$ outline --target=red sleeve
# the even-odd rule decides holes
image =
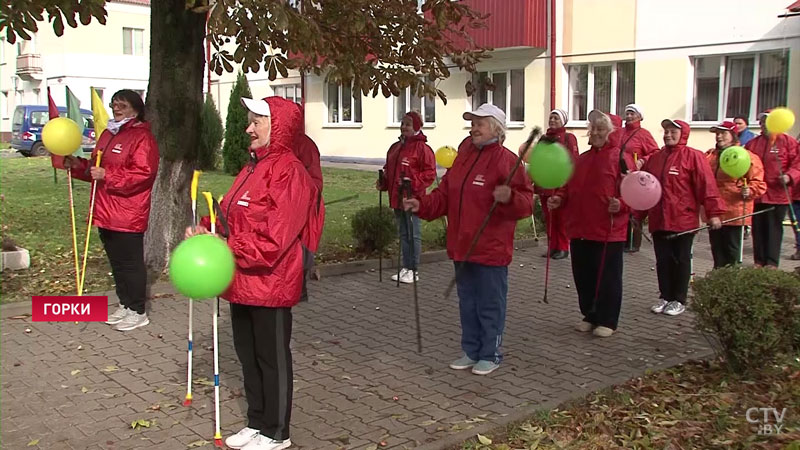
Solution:
[[[238,267],[248,269],[270,269],[277,263],[300,235],[307,222],[309,208],[299,205],[310,205],[312,201],[311,179],[299,164],[293,164],[276,174],[263,201],[268,205],[272,205],[265,213],[264,221],[253,223],[253,227],[250,231],[238,233],[230,237],[228,242],[236,258]]]
[[[704,154],[698,151],[694,151],[693,155],[694,161],[694,169],[691,175],[694,188],[694,195],[698,205],[702,205],[705,209],[707,217],[718,217],[726,212],[727,208],[721,196],[711,167],[708,163]]]
[[[86,159],[81,157],[76,157],[70,170],[72,177],[85,181],[89,182],[93,181],[89,173],[89,170],[96,154],[96,149],[92,155],[92,161]]]
[[[797,186],[800,182],[800,152],[798,149],[798,142],[789,136],[784,134],[785,137],[788,166],[786,173],[791,179],[791,185]]]
[[[142,133],[142,137],[131,152],[124,166],[107,169],[104,180],[106,190],[111,194],[121,196],[131,196],[152,188],[157,172],[159,160],[159,152],[155,139],[151,133]]]
[[[448,176],[449,172],[447,172],[441,179],[437,188],[428,194],[420,198],[420,207],[418,213],[419,217],[426,220],[434,220],[446,214],[448,209]]]
[[[420,192],[426,190],[434,181],[436,177],[436,166],[435,157],[432,149],[427,145],[421,145],[419,148],[417,158],[418,165],[417,170],[412,181],[413,185],[411,189],[415,192]]]
[[[574,162],[579,155],[579,151],[577,139],[575,135],[571,133],[566,133],[565,141],[567,149],[572,157]]]
[[[641,130],[643,131],[642,136],[642,151],[643,159],[646,161],[649,156],[656,152],[660,148],[650,132],[646,130]],[[630,167],[635,167],[634,165]]]
[[[758,156],[751,152],[750,151],[751,161],[751,166],[745,177],[748,181],[748,186],[750,189],[751,198],[758,198],[765,194],[768,188],[764,178],[764,169],[762,161]]]
[[[386,160],[383,169],[384,175],[383,180],[383,184],[382,182],[380,191],[387,191],[390,184],[388,177],[390,176],[390,172],[391,166],[390,168],[393,147],[394,149],[394,144],[392,144],[387,152],[386,156]]]
[[[521,162],[510,182],[510,186],[512,190],[511,198],[509,202],[505,204],[497,204],[496,211],[499,217],[516,220],[531,216],[533,209],[533,186],[524,169],[524,167]],[[511,161],[511,166],[507,166],[506,170],[503,175],[504,179],[510,171],[511,171],[516,163],[516,158],[507,158],[506,161]]]

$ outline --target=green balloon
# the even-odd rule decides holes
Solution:
[[[751,166],[751,160],[749,152],[741,146],[732,146],[724,150],[721,154],[719,160],[719,166],[721,170],[731,177],[735,179],[741,178],[747,173]]]
[[[573,161],[567,150],[561,145],[557,143],[539,141],[531,151],[528,160],[528,172],[535,185],[547,189],[559,188],[565,185],[571,176],[573,171]]]
[[[225,291],[233,280],[235,265],[233,255],[226,242],[210,234],[203,234],[194,236],[180,243],[173,251],[169,265],[169,274],[171,282],[180,293],[192,299],[197,300],[217,297]]]

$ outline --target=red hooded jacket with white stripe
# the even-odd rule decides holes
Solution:
[[[683,121],[674,121],[682,128],[678,145],[664,147],[649,157],[642,169],[654,175],[662,185],[662,198],[656,206],[647,211],[638,211],[633,214],[640,221],[649,216],[648,228],[651,232],[658,231],[681,232],[698,227],[700,219],[700,206],[704,207],[707,217],[720,217],[727,209],[718,189],[714,175],[704,153],[686,145],[690,131],[689,125]]]
[[[384,166],[384,181],[380,190],[388,191],[390,207],[396,209],[402,208],[399,192],[404,177],[411,179],[411,185],[414,197],[424,196],[428,188],[436,178],[436,166],[434,153],[427,143],[427,136],[420,132],[413,136],[403,138],[391,146],[387,153],[386,162]]]
[[[105,169],[105,178],[98,182],[93,217],[93,224],[98,227],[115,231],[135,233],[143,233],[148,227],[152,189],[155,181],[159,163],[159,150],[148,123],[134,119],[122,126],[116,135],[107,130],[102,133],[89,160],[82,158],[77,158],[71,169],[72,176],[85,181],[92,181],[89,170],[96,160],[98,150],[102,150],[101,167]]]
[[[294,153],[303,165],[311,178],[315,189],[314,196],[316,206],[313,210],[309,218],[309,226],[305,228],[302,237],[302,242],[305,247],[313,252],[317,251],[322,235],[325,217],[325,207],[322,195],[323,185],[323,180],[320,161],[320,153],[318,147],[310,137],[303,133],[298,136],[298,142],[293,148]]]
[[[648,130],[641,127],[641,121],[626,123],[623,129],[622,139],[620,147],[625,153],[635,160],[640,160],[644,163],[650,155],[659,150],[659,147],[652,135]],[[631,170],[636,170],[635,166],[631,166]]]
[[[251,160],[240,172],[220,205],[229,225],[230,234],[227,242],[234,255],[236,270],[232,284],[221,297],[234,303],[270,307],[291,307],[298,303],[302,288],[303,266],[301,236],[307,226],[311,210],[316,207],[315,189],[311,177],[292,151],[301,129],[302,117],[293,102],[277,97],[266,98],[271,112],[271,136],[269,145],[251,151]],[[209,220],[206,216],[201,223],[208,228]]]
[[[789,195],[792,196],[792,189],[800,183],[800,154],[798,154],[798,142],[790,136],[782,133],[776,137],[774,145],[770,146],[769,137],[762,134],[749,141],[745,147],[761,159],[764,169],[764,180],[767,184],[767,190],[765,194],[755,200],[756,203],[775,204],[789,204],[790,202],[786,195],[783,184],[780,178],[781,172],[791,178],[791,184],[788,188]]]
[[[470,245],[494,201],[493,193],[496,186],[502,185],[516,163],[517,156],[506,148],[495,142],[479,148],[472,144],[472,138],[467,138],[460,144],[457,156],[452,166],[443,177],[439,186],[428,195],[420,198],[419,218],[433,220],[444,215],[448,216],[447,239],[447,254],[452,260],[463,262]],[[510,183],[512,192],[510,201],[505,204],[498,204],[468,261],[491,266],[507,266],[512,260],[514,234],[517,221],[531,215],[533,202],[533,187],[521,164]]]

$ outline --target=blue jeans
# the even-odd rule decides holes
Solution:
[[[467,262],[454,262],[458,276],[457,281],[457,287],[462,333],[461,344],[464,352],[471,360],[486,360],[499,364],[503,358],[500,351],[506,313],[506,304],[508,288],[508,266],[489,266]]]
[[[794,213],[794,219],[800,221],[800,200],[794,200],[791,205],[791,207]],[[797,251],[800,251],[800,231],[795,231],[795,247]],[[792,217],[790,214],[789,218],[791,221]]]
[[[421,237],[420,222],[418,216],[410,213],[413,230],[413,256],[411,245],[409,239],[408,221],[404,212],[399,209],[394,209],[398,232],[401,244],[402,262],[403,267],[409,269],[416,269],[419,262],[421,250]]]

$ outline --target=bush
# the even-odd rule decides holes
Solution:
[[[800,312],[797,308],[800,297],[800,279],[781,270],[729,267],[712,271],[707,277],[697,279],[694,285],[694,297],[693,308],[697,314],[697,328],[702,332],[714,334],[729,369],[736,373],[746,374],[764,367],[783,355],[791,355],[800,350]]]
[[[242,72],[239,72],[237,80],[232,89],[228,106],[225,128],[225,139],[223,147],[223,166],[225,172],[236,175],[249,160],[249,151],[250,139],[245,130],[248,125],[247,111],[242,105],[240,99],[243,97],[251,97],[252,95],[246,78]]]
[[[200,170],[215,170],[219,162],[219,153],[224,131],[222,120],[210,92],[206,98],[201,114],[199,146],[198,151],[198,166]]]
[[[384,250],[390,242],[397,238],[397,234],[393,211],[385,206],[381,211],[377,205],[371,207],[363,208],[356,212],[351,222],[352,234],[356,241],[360,251],[371,253],[378,250]]]

